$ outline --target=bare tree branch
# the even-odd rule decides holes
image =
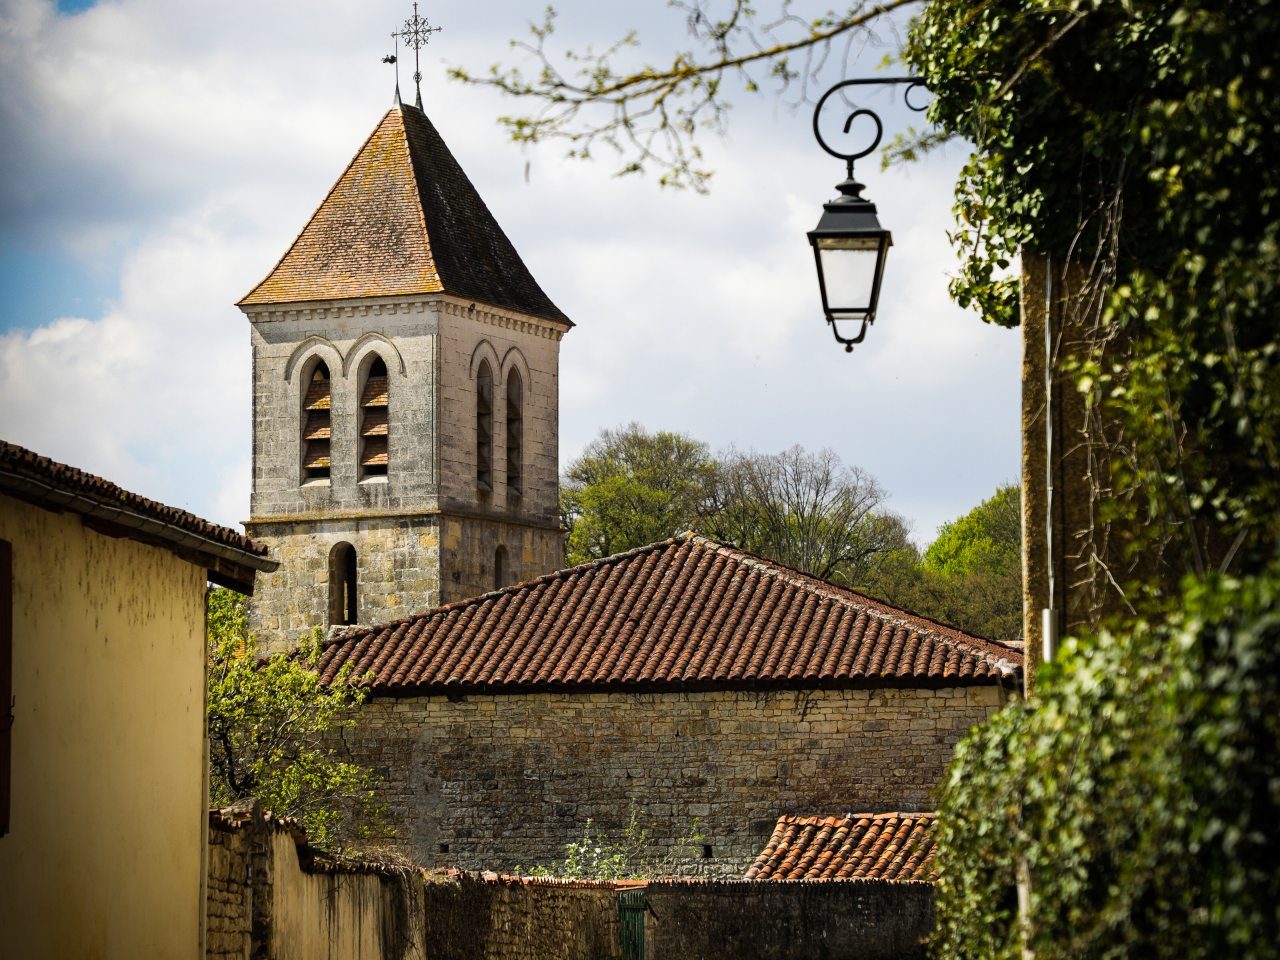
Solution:
[[[753,69],[767,67],[769,81],[784,89],[799,79],[803,85],[802,96],[807,96],[807,81],[825,67],[832,42],[844,38],[846,60],[855,40],[877,41],[873,25],[889,21],[889,15],[923,0],[883,0],[876,4],[854,3],[849,9],[810,20],[793,13],[791,0],[782,0],[776,18],[762,20],[751,0],[674,0],[670,5],[684,13],[690,33],[701,49],[675,52],[669,65],[626,70],[614,67],[627,51],[640,45],[634,30],[600,52],[568,50],[554,58],[547,48],[555,29],[556,11],[548,6],[542,22],[530,25],[531,41],[512,41],[512,47],[531,56],[535,68],[528,76],[519,69],[494,65],[484,77],[457,66],[450,69],[451,76],[466,83],[493,88],[531,105],[531,112],[499,118],[514,141],[527,145],[553,140],[567,141],[571,158],[592,159],[596,145],[607,145],[619,158],[618,176],[657,170],[660,185],[705,191],[710,177],[696,139],[702,131],[723,132],[729,102],[723,87],[729,77],[738,79],[748,92],[761,88]],[[791,63],[793,54],[805,58],[799,69]],[[723,16],[715,16],[712,8],[729,5]]]

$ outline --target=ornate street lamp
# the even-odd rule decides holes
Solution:
[[[825,315],[835,337],[849,352],[864,339],[868,326],[874,323],[888,248],[892,245],[891,233],[878,222],[876,206],[861,194],[865,187],[854,178],[854,161],[871,153],[881,143],[883,124],[876,112],[866,109],[854,109],[845,121],[843,132],[847,134],[856,119],[865,116],[874,121],[876,132],[870,146],[849,154],[832,148],[821,135],[819,117],[829,98],[838,91],[849,86],[875,84],[907,84],[904,99],[910,109],[923,110],[910,102],[911,89],[924,85],[917,77],[853,79],[842,81],[827,91],[815,106],[813,125],[815,137],[824,151],[847,162],[846,179],[836,186],[841,196],[824,205],[824,212],[817,226],[807,234],[813,248]]]

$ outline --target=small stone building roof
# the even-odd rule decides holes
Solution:
[[[429,119],[417,108],[406,105],[391,109],[371,134],[279,263],[239,304],[245,306],[338,299],[446,293],[569,325],[570,321],[542,290]]]
[[[423,695],[468,692],[526,692],[555,689],[639,691],[839,686],[943,686],[1016,683],[1022,668],[1022,655],[1005,646],[891,606],[710,539],[689,533],[380,626],[358,629],[337,638],[325,650],[318,666],[323,682],[332,682],[347,665],[375,695]]]
[[[880,813],[876,814],[849,814],[842,817],[814,817],[782,816],[778,820],[771,838],[746,874],[746,879],[775,880],[868,879],[898,881],[932,881],[936,879],[932,833],[936,819],[935,813]]]
[[[83,516],[86,525],[105,533],[164,547],[192,563],[206,567],[209,580],[251,594],[256,571],[276,570],[277,562],[267,557],[267,548],[235,530],[212,523],[186,511],[142,497],[100,477],[44,457],[22,447],[0,440],[0,491],[55,512],[69,511]]]

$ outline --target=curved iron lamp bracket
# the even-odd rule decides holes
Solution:
[[[871,143],[863,149],[852,152],[845,152],[835,149],[823,138],[819,125],[819,118],[830,97],[839,91],[852,86],[883,85],[905,85],[903,100],[907,107],[914,112],[921,112],[927,109],[927,104],[917,105],[911,101],[911,93],[918,89],[925,89],[925,82],[920,77],[881,77],[847,79],[834,85],[824,93],[815,106],[812,125],[815,138],[819,144],[828,154],[846,161],[848,176],[852,180],[854,161],[870,154],[879,146],[883,135],[883,123],[875,111],[864,108],[855,108],[846,118],[843,128],[845,134],[849,133],[855,120],[861,117],[869,117],[875,125],[875,136]]]
[[[854,344],[859,344],[864,340],[868,327],[871,322],[869,318],[863,318],[860,329],[857,335],[851,338],[843,337],[839,332],[837,325],[834,320],[828,319],[828,323],[831,328],[834,338],[845,347],[845,351],[852,353]]]

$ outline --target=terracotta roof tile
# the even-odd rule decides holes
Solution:
[[[267,547],[230,528],[211,523],[191,513],[129,492],[105,479],[39,455],[15,444],[0,441],[0,490],[55,511],[67,510],[93,519],[96,523],[109,524],[115,535],[126,535],[143,542],[164,544],[186,558],[208,565],[210,580],[250,592],[255,571],[273,571],[279,564],[267,558]]]
[[[850,814],[843,817],[780,816],[768,845],[761,851],[744,878],[750,880],[798,880],[867,879],[897,881],[932,881],[936,879],[932,831],[936,818],[934,813],[883,813],[879,814]]]
[[[278,264],[240,303],[244,306],[335,299],[446,293],[567,324],[568,319],[543,292],[429,119],[415,107],[405,106],[388,111]]]
[[[1022,655],[1002,645],[893,607],[695,534],[687,534],[383,625],[337,637],[323,654],[318,670],[328,683],[348,664],[374,694],[407,695],[473,690],[517,692],[553,688],[623,689],[844,685],[938,685],[1016,683],[1022,668]]]

